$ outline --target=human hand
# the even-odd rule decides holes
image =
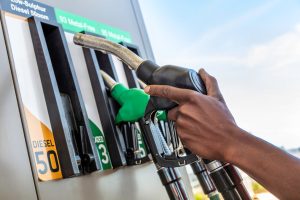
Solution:
[[[236,142],[238,142],[238,136],[240,133],[234,119],[228,108],[220,91],[218,85],[217,80],[202,69],[200,69],[199,73],[206,86],[207,91],[207,95],[204,95],[192,90],[175,88],[176,87],[161,85],[151,85],[145,88],[145,92],[153,96],[157,96],[169,99],[177,103],[179,105],[168,112],[168,118],[176,122],[176,128],[182,142],[189,150],[203,158],[229,161],[231,153]]]

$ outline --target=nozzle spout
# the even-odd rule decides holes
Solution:
[[[114,86],[118,84],[114,79],[105,72],[102,70],[100,70],[100,72],[102,76],[105,83],[110,90],[111,90],[115,87]]]
[[[145,89],[147,86],[148,85],[141,80],[139,78],[138,81],[142,89]]]
[[[137,69],[144,60],[128,49],[121,45],[107,40],[103,38],[81,33],[76,33],[74,36],[73,40],[75,44],[85,47],[95,49],[95,50],[108,52],[118,57],[132,69],[137,71]]]

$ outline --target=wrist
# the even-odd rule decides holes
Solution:
[[[244,155],[244,147],[248,145],[250,141],[249,136],[251,136],[250,134],[237,126],[235,126],[230,130],[229,134],[231,134],[231,137],[228,142],[227,147],[224,153],[224,161],[231,163],[236,165],[241,159]]]

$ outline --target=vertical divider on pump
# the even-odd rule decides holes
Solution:
[[[86,62],[91,83],[93,89],[98,111],[100,117],[108,147],[111,159],[112,164],[114,168],[126,165],[126,159],[124,155],[125,148],[124,145],[124,140],[121,135],[117,129],[116,125],[114,123],[114,118],[115,118],[111,100],[109,98],[105,84],[102,77],[100,73],[100,69],[104,68],[105,66],[109,66],[112,64],[112,60],[108,56],[102,55],[98,52],[94,50],[86,48],[83,48],[83,51]],[[116,73],[112,67],[107,68],[108,73],[116,75]]]
[[[101,169],[98,152],[95,147],[86,112],[70,55],[62,29],[58,24],[42,21],[34,17],[29,18],[29,25],[34,47],[36,57],[40,76],[48,110],[50,121],[56,143],[62,170],[63,177],[69,177],[83,173],[87,173]]]

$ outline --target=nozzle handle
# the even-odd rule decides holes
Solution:
[[[149,85],[153,84],[164,85],[168,85],[180,88],[189,89],[197,91],[203,94],[207,94],[205,85],[201,78],[195,70],[190,69],[177,66],[169,65],[163,66],[161,67],[151,61],[147,60],[140,64],[140,65],[137,69],[137,76],[147,84]],[[176,106],[177,104],[168,100],[155,97],[151,97],[152,103],[154,108],[155,106],[155,110],[168,110]]]

